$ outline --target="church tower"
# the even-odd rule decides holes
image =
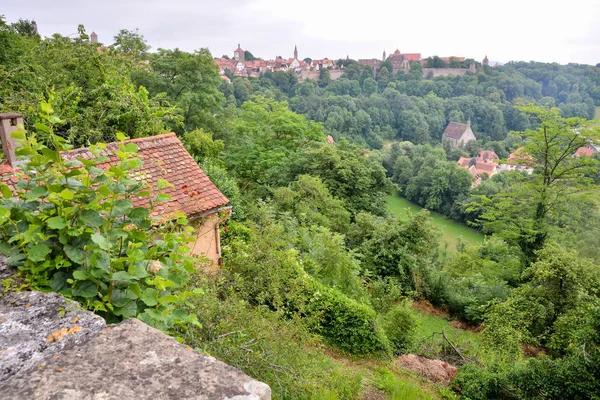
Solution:
[[[234,59],[243,63],[244,63],[245,59],[245,53],[243,49],[241,49],[240,45],[238,42],[238,47],[234,52]]]
[[[294,59],[298,60],[298,52],[297,47],[295,44],[294,53]]]
[[[386,52],[384,49],[383,54],[382,61],[385,61],[386,59]]]
[[[487,65],[485,66],[489,65],[489,61],[487,56],[487,54],[483,60],[483,65]]]
[[[90,36],[90,39],[91,43],[98,43],[98,36],[95,31],[93,31]]]

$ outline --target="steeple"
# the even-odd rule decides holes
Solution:
[[[387,60],[386,59],[386,52],[384,49],[383,54],[382,62],[383,61]]]
[[[298,60],[298,52],[297,47],[295,44],[294,53],[294,59]]]

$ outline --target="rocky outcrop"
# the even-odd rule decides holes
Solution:
[[[104,399],[197,399],[265,400],[271,398],[271,391],[268,385],[254,380],[240,371],[209,356],[199,353],[157,330],[135,319],[131,319],[115,325],[106,326],[101,318],[80,308],[76,302],[70,302],[54,293],[23,292],[10,294],[0,298],[0,399],[57,399],[66,400]]]

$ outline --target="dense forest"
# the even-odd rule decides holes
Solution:
[[[293,72],[269,72],[255,79],[235,77],[230,84],[223,80],[207,48],[190,53],[176,49],[151,49],[141,34],[122,29],[110,45],[91,43],[83,25],[74,37],[39,37],[28,20],[9,23],[0,17],[0,112],[22,112],[27,133],[22,133],[24,163],[23,198],[15,199],[2,186],[0,202],[0,250],[21,270],[27,288],[59,291],[112,321],[135,316],[271,385],[274,399],[362,399],[373,390],[391,398],[540,399],[593,399],[600,391],[600,207],[598,203],[599,157],[571,157],[577,149],[599,139],[600,132],[592,120],[600,99],[600,67],[514,62],[498,67],[478,66],[477,74],[426,79],[417,65],[408,73],[391,74],[385,62],[377,72],[345,60],[345,74],[337,80],[299,82]],[[97,152],[105,143],[175,131],[195,160],[231,202],[234,212],[222,222],[223,268],[214,276],[193,268],[199,261],[180,252],[190,231],[183,216],[160,239],[148,233],[149,213],[131,207],[120,197],[141,190],[134,179],[124,179],[138,166],[134,148],[122,146],[119,166],[104,176],[91,160],[80,175],[59,161],[58,150],[86,146]],[[387,211],[387,198],[397,193],[424,207],[469,224],[487,236],[481,246],[460,245],[455,254],[440,258],[439,233],[426,210],[401,220]],[[420,312],[410,304],[425,300],[477,332],[478,349],[431,339],[427,347],[418,335]],[[530,155],[534,173],[502,172],[472,188],[472,175],[457,166],[456,159],[490,148],[503,158],[520,146]],[[393,361],[406,352],[446,360],[460,367],[449,388],[428,384],[399,369]],[[441,135],[449,121],[464,122],[470,120],[478,141],[457,150],[441,144]],[[149,275],[135,266],[160,259],[159,267]],[[98,274],[74,268],[88,258]],[[101,235],[110,231],[118,238],[113,244]],[[98,215],[108,207],[110,217],[103,221]],[[106,275],[108,264],[122,270]]]

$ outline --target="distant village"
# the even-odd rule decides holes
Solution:
[[[222,78],[228,82],[227,71],[230,75],[244,77],[259,77],[266,72],[287,71],[293,71],[301,82],[308,78],[319,82],[323,68],[328,70],[331,81],[341,77],[344,72],[344,66],[335,61],[328,58],[320,59],[300,58],[297,46],[294,46],[293,57],[267,60],[260,59],[246,60],[246,52],[239,44],[233,53],[233,58],[223,57],[214,59],[219,68]],[[411,63],[420,63],[423,67],[423,74],[424,78],[453,75],[460,76],[470,73],[477,73],[476,64],[473,60],[467,68],[455,66],[465,62],[466,57],[438,57],[443,63],[455,67],[445,68],[426,68],[428,59],[423,59],[420,53],[402,53],[397,49],[389,55],[384,51],[381,59],[357,59],[358,65],[371,67],[375,73],[380,67],[383,62],[389,61],[392,67],[392,74],[400,71],[407,72],[411,69]],[[482,61],[482,65],[490,65],[487,56]]]

